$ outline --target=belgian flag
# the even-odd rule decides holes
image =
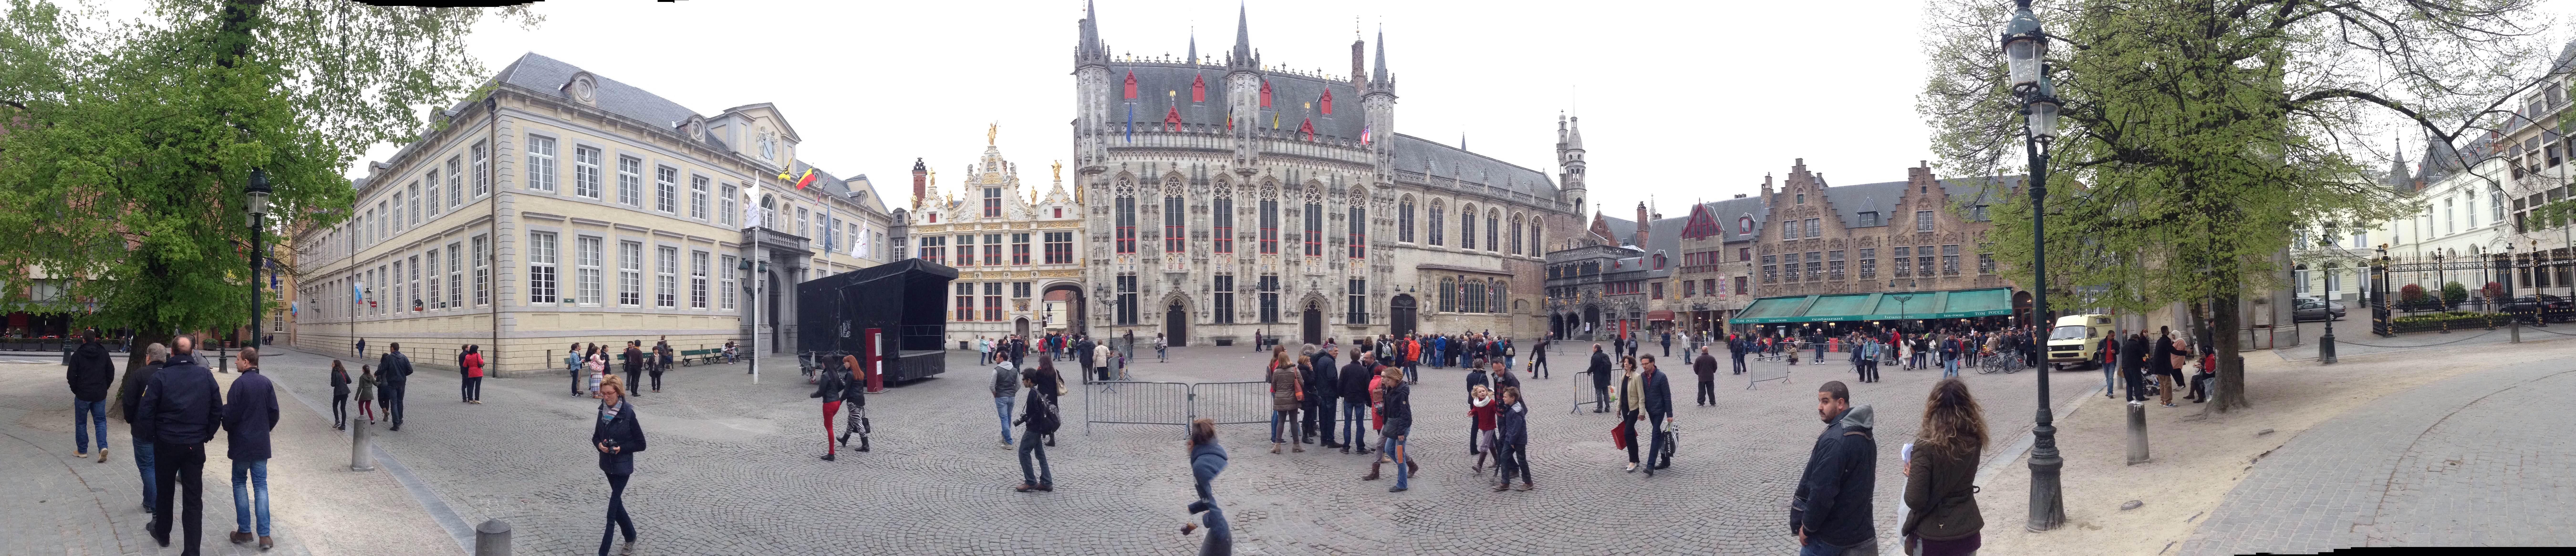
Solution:
[[[782,172],[778,177],[781,181],[793,180],[795,189],[801,190],[805,188],[816,180],[817,175],[815,170],[809,168],[800,178],[789,172]]]

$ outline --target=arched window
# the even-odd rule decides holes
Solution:
[[[1544,253],[1545,245],[1541,242],[1540,227],[1534,219],[1528,229],[1528,244],[1530,250],[1528,254],[1535,255],[1540,255]]]
[[[1490,252],[1499,252],[1502,244],[1499,240],[1500,224],[1500,214],[1498,210],[1489,209],[1485,219],[1486,234],[1485,239],[1486,250]]]
[[[1279,224],[1278,202],[1274,188],[1265,186],[1258,202],[1259,235],[1258,240],[1259,254],[1278,254]]]
[[[1523,254],[1524,245],[1523,240],[1523,216],[1517,213],[1513,215],[1511,222],[1511,243],[1509,253],[1513,255],[1519,255]]]
[[[1486,313],[1487,300],[1486,293],[1486,282],[1481,279],[1467,279],[1464,283],[1462,298],[1463,304],[1459,312],[1468,313]]]
[[[1453,278],[1442,278],[1439,285],[1438,312],[1456,312],[1457,294],[1458,286]]]
[[[1114,201],[1115,252],[1119,254],[1132,254],[1137,252],[1136,235],[1137,218],[1136,211],[1136,201],[1132,185],[1122,179],[1118,186]]]
[[[1414,205],[1413,200],[1409,195],[1400,200],[1398,210],[1398,226],[1397,233],[1399,242],[1414,242]]]
[[[1476,249],[1476,230],[1477,222],[1474,205],[1470,204],[1464,207],[1461,213],[1460,229],[1462,233],[1458,244],[1462,249],[1471,250]]]
[[[1506,313],[1504,298],[1506,289],[1505,282],[1496,279],[1490,281],[1487,287],[1487,307],[1490,313]]]
[[[1445,214],[1445,207],[1442,201],[1436,199],[1430,202],[1426,234],[1428,245],[1443,245],[1443,222]]]

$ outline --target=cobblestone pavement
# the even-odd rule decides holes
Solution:
[[[651,441],[625,494],[644,539],[638,553],[659,554],[1190,554],[1201,538],[1178,534],[1191,486],[1178,427],[1103,424],[1083,433],[1082,406],[1112,398],[1080,387],[1063,401],[1067,423],[1051,456],[1055,493],[1012,493],[1020,478],[1014,451],[1002,447],[988,387],[992,373],[969,352],[952,352],[947,374],[870,396],[876,450],[824,463],[819,408],[787,357],[764,359],[762,384],[751,385],[742,364],[678,368],[665,375],[665,393],[642,392],[634,403]],[[1718,375],[1715,407],[1692,407],[1693,378],[1683,363],[1668,365],[1683,433],[1675,465],[1652,479],[1619,471],[1625,455],[1610,448],[1611,414],[1567,413],[1577,387],[1590,394],[1580,354],[1569,343],[1550,379],[1524,381],[1533,406],[1531,458],[1537,490],[1496,494],[1470,468],[1461,370],[1423,368],[1412,452],[1424,468],[1408,493],[1387,493],[1394,477],[1362,483],[1369,459],[1311,447],[1303,454],[1268,455],[1264,425],[1221,426],[1233,463],[1215,486],[1245,554],[1624,554],[1692,552],[1791,553],[1785,506],[1820,423],[1812,407],[1817,383],[1851,378],[1848,364],[1797,365],[1789,383],[1768,382],[1748,391],[1742,376]],[[585,442],[596,401],[568,396],[567,378],[486,379],[483,405],[460,404],[453,372],[422,371],[413,376],[405,429],[381,434],[378,443],[468,524],[496,518],[512,524],[522,554],[570,554],[596,551],[608,489]],[[1853,385],[1856,403],[1876,406],[1881,459],[1876,498],[1881,531],[1891,539],[1899,490],[1898,448],[1914,434],[1924,393],[1939,372],[1890,370],[1882,383]],[[1172,348],[1170,362],[1138,361],[1131,370],[1135,380],[1210,382],[1257,380],[1262,360],[1246,347]],[[1966,377],[1985,406],[1999,446],[2025,433],[2034,410],[2031,371]],[[327,357],[273,354],[267,364],[287,387],[327,400]],[[2056,404],[2072,401],[2098,373],[2057,373]]]
[[[2391,396],[2306,431],[2262,459],[2181,548],[2180,554],[2305,553],[2364,546],[2543,546],[2576,544],[2576,529],[2566,517],[2576,514],[2576,447],[2565,435],[2563,406],[2576,395],[2576,371],[2562,360],[2509,366],[2455,377]]]

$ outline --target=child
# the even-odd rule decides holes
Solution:
[[[1483,385],[1472,386],[1469,413],[1484,447],[1498,447],[1495,418],[1502,408],[1501,404],[1495,403],[1491,390]],[[1498,450],[1490,448],[1480,452],[1474,468],[1481,475],[1487,455],[1491,454],[1499,470],[1504,456]]]
[[[1521,491],[1534,489],[1526,453],[1527,445],[1526,405],[1522,404],[1518,387],[1507,387],[1502,390],[1501,408],[1499,415],[1501,443],[1494,445],[1504,447],[1497,456],[1499,481],[1494,490],[1498,492],[1508,489],[1512,473],[1517,471],[1522,480]]]
[[[371,403],[374,398],[375,388],[378,381],[370,366],[362,365],[356,395],[361,415],[367,417],[370,426],[376,421],[371,409]]]

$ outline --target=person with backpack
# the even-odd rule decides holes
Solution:
[[[667,335],[656,343],[654,350],[655,354],[658,358],[658,363],[652,366],[648,372],[651,383],[650,391],[656,393],[662,392],[662,374],[673,364],[675,352],[667,342]]]
[[[1044,446],[1039,437],[1054,433],[1060,424],[1054,405],[1047,401],[1047,396],[1036,390],[1037,379],[1035,370],[1022,371],[1023,385],[1028,387],[1022,414],[1014,424],[1026,424],[1025,429],[1019,439],[1018,455],[1024,478],[1023,484],[1013,490],[1020,492],[1037,491],[1048,492],[1053,491],[1051,470],[1048,464]],[[1036,460],[1034,473],[1030,463],[1033,454]]]

